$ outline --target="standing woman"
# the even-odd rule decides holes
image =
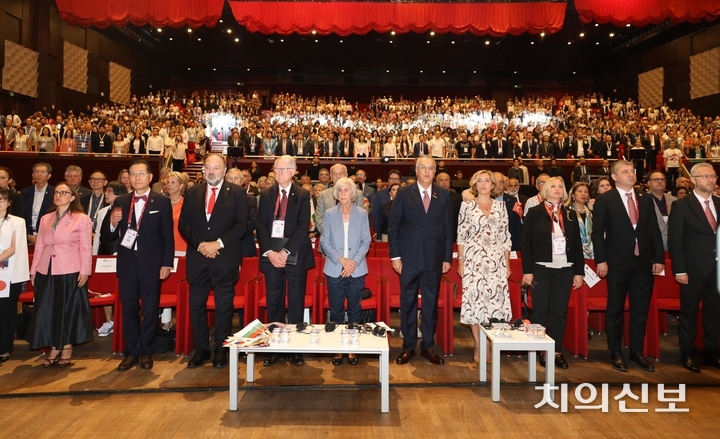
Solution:
[[[555,366],[567,370],[568,365],[562,354],[562,346],[567,318],[567,311],[572,287],[577,290],[583,284],[584,262],[578,218],[575,211],[566,209],[562,203],[568,199],[563,180],[558,177],[550,177],[539,193],[544,202],[528,210],[524,223],[521,242],[523,273],[523,284],[532,286],[533,316],[533,323],[539,323],[547,328],[547,333],[555,342]],[[540,354],[540,364],[545,367],[546,355]]]
[[[27,238],[25,221],[21,218],[10,214],[10,209],[12,202],[11,194],[8,188],[0,188],[0,272],[6,281],[10,281],[8,297],[0,297],[0,363],[4,363],[9,359],[12,352],[16,326],[17,302],[23,286],[29,278],[28,263]]]
[[[4,131],[4,128],[0,127],[0,151],[6,151],[7,149],[7,138]]]
[[[357,140],[354,145],[355,158],[368,158],[370,155],[370,146],[366,139],[364,134],[360,133]]]
[[[122,133],[118,133],[112,145],[112,153],[118,155],[123,155],[128,154],[128,144],[125,139]],[[130,187],[129,191],[133,190]],[[128,177],[128,184],[129,182],[129,175]]]
[[[9,194],[8,195],[11,201],[10,214],[25,219],[25,204],[22,196],[15,188],[10,185],[13,175],[10,169],[0,165],[0,188],[8,190]]]
[[[21,152],[32,151],[34,150],[33,146],[32,141],[29,136],[25,132],[25,127],[18,127],[17,130],[18,133],[15,139],[15,145],[14,150]]]
[[[251,164],[250,172],[251,176],[251,181],[258,182],[258,180],[262,177],[262,173],[261,169],[257,165],[256,161],[252,161]]]
[[[35,291],[35,310],[27,337],[31,350],[51,346],[51,350],[42,366],[50,367],[56,364],[60,367],[70,367],[74,345],[92,340],[93,332],[88,295],[87,281],[92,271],[92,221],[85,215],[76,191],[64,182],[56,185],[54,193],[54,208],[41,218],[30,275]]]
[[[122,169],[119,174],[118,179],[126,188],[127,190],[126,194],[133,191],[130,181],[129,171],[126,169]]]
[[[187,249],[187,243],[183,236],[179,233],[179,221],[184,199],[184,193],[186,189],[188,179],[184,173],[173,171],[167,175],[167,194],[170,199],[172,207],[173,228],[174,240],[174,252],[175,256],[185,256]],[[162,329],[167,331],[172,328],[172,308],[163,308],[161,315],[161,325]]]
[[[504,202],[493,199],[492,192],[496,184],[490,170],[480,170],[471,177],[469,191],[474,198],[463,203],[460,208],[457,233],[458,273],[462,280],[463,291],[460,322],[470,326],[474,342],[474,362],[479,363],[479,325],[484,322],[489,322],[491,318],[508,321],[512,318],[508,282],[511,272],[509,261],[511,238],[508,228],[508,213]]]
[[[594,259],[594,254],[591,237],[592,229],[592,211],[589,204],[590,196],[590,189],[588,184],[584,182],[579,182],[574,184],[570,191],[569,198],[565,203],[566,209],[575,211],[578,217],[583,254],[584,259]]]
[[[52,134],[50,131],[50,127],[44,126],[38,138],[38,144],[37,146],[38,152],[54,152],[56,148],[57,144],[56,138]]]
[[[361,319],[361,300],[366,276],[368,272],[366,257],[371,241],[367,211],[353,204],[360,194],[351,178],[344,177],[338,180],[333,189],[333,196],[340,203],[324,212],[324,228],[321,238],[321,247],[326,257],[323,272],[326,276],[330,309],[330,321],[339,324],[344,323],[345,303],[347,298],[347,317],[349,323],[359,323]],[[343,354],[336,354],[331,363],[336,366],[342,364]],[[358,359],[355,354],[348,354],[348,364],[358,365]]]
[[[72,128],[67,128],[60,143],[59,148],[59,152],[64,153],[73,153],[77,151],[77,148],[74,134]]]
[[[389,220],[392,208],[392,204],[396,195],[400,185],[394,182],[389,188],[390,201],[386,203],[381,206],[380,215],[380,224],[376,225],[376,232],[379,233],[382,242],[388,242],[388,232]]]

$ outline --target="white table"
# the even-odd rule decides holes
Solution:
[[[536,382],[536,351],[546,351],[546,384],[554,387],[554,355],[555,343],[553,339],[547,336],[543,339],[529,339],[523,331],[510,330],[511,338],[499,338],[493,335],[491,329],[487,329],[481,326],[480,336],[479,381],[487,382],[486,348],[488,338],[492,343],[492,367],[491,388],[492,400],[496,402],[500,401],[500,367],[501,351],[528,351],[528,382]],[[554,391],[551,390],[551,397],[554,401]]]
[[[379,356],[379,379],[381,387],[381,413],[389,413],[389,343],[387,337],[378,337],[371,334],[361,334],[357,345],[341,345],[341,329],[344,327],[340,326],[334,331],[328,334],[322,329],[319,335],[319,341],[316,345],[310,343],[310,334],[300,333],[293,331],[289,342],[273,344],[267,347],[230,347],[229,366],[229,385],[230,389],[229,404],[231,411],[236,411],[238,407],[238,357],[240,352],[247,352],[246,382],[254,383],[254,362],[256,353],[281,354],[335,354],[339,353],[348,354],[373,354]],[[323,326],[316,326],[317,329]]]

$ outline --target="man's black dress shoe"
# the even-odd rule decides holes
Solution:
[[[209,350],[198,350],[196,349],[194,356],[190,360],[186,366],[190,369],[200,367],[204,364],[211,359],[211,354]]]
[[[280,358],[280,355],[278,354],[272,354],[269,358],[264,361],[263,364],[266,367],[268,367],[273,365],[277,363]]]
[[[432,348],[427,348],[429,349],[425,349],[421,350],[421,356],[426,358],[427,359],[433,364],[440,365],[444,365],[444,359],[439,356]]]
[[[681,356],[681,362],[684,368],[694,373],[700,373],[700,369],[690,356]]]
[[[359,362],[359,358],[356,356],[352,357],[348,356],[348,363],[353,366],[358,364]]]
[[[612,361],[612,367],[616,370],[623,372],[627,372],[628,370],[627,366],[625,362],[621,353],[617,352],[618,353],[614,353],[611,355]]]
[[[128,355],[127,354],[123,360],[122,360],[117,369],[119,372],[123,372],[128,370],[132,368],[133,366],[139,362],[139,358],[136,356]]]
[[[302,366],[305,364],[304,360],[300,354],[293,354],[290,360],[291,363],[296,366]]]
[[[333,357],[331,361],[334,366],[338,366],[342,364],[343,360],[343,357],[341,356],[339,357]]]
[[[568,364],[561,353],[556,353],[555,356],[555,365],[557,368],[564,369],[568,369]]]
[[[706,356],[705,359],[705,364],[708,366],[715,367],[720,369],[720,357],[710,355],[712,356]]]
[[[411,358],[415,356],[415,352],[413,351],[403,351],[400,355],[396,360],[396,364],[401,365],[407,364]]]
[[[213,367],[217,369],[223,368],[223,367],[227,366],[228,362],[228,355],[227,351],[223,348],[224,349],[216,350],[213,359]]]
[[[654,366],[649,362],[647,358],[640,353],[631,353],[629,356],[629,360],[635,363],[643,370],[649,372],[654,372],[655,370]]]
[[[145,370],[149,370],[152,369],[153,365],[153,361],[151,356],[149,355],[140,355],[140,367]]]

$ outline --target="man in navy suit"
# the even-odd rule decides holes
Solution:
[[[423,156],[416,161],[417,182],[399,190],[392,207],[389,222],[389,248],[393,269],[400,275],[401,326],[404,337],[402,352],[395,362],[400,365],[407,364],[414,355],[417,342],[417,325],[418,289],[422,295],[422,332],[421,355],[434,364],[442,365],[445,361],[433,351],[435,329],[437,322],[437,309],[441,276],[451,269],[453,232],[452,227],[452,207],[449,192],[433,182],[435,175],[435,162],[431,156]]]
[[[616,184],[615,188],[597,197],[594,207],[592,239],[598,276],[602,278],[607,277],[608,296],[606,313],[607,337],[613,369],[627,373],[627,366],[621,353],[623,333],[623,319],[625,300],[629,297],[630,316],[629,327],[630,351],[629,359],[645,371],[652,372],[654,368],[643,354],[643,350],[648,311],[653,285],[653,274],[658,274],[664,270],[664,254],[661,233],[658,226],[654,203],[651,196],[633,189],[636,179],[633,163],[620,159],[611,166],[611,176]]]
[[[712,165],[708,163],[698,163],[691,170],[691,178],[694,188],[692,193],[686,197],[673,202],[668,221],[668,243],[675,279],[680,285],[679,343],[681,351],[681,364],[688,370],[699,374],[700,369],[692,358],[695,352],[694,342],[697,332],[697,318],[699,305],[702,301],[703,334],[705,365],[720,368],[720,349],[718,345],[720,334],[720,296],[718,292],[716,262],[717,255],[716,242],[717,221],[720,210],[720,199],[712,195],[717,180],[717,176]]]
[[[316,266],[308,233],[310,221],[310,195],[308,191],[292,183],[292,178],[296,171],[296,162],[292,156],[280,156],[274,163],[277,184],[266,189],[261,194],[256,227],[261,257],[260,269],[264,274],[268,316],[270,322],[285,322],[285,299],[287,290],[287,321],[291,324],[302,323],[308,269]],[[291,362],[297,366],[303,365],[304,361],[300,355],[296,354],[291,357]],[[263,363],[270,367],[278,361],[279,357],[276,353]]]
[[[214,291],[216,309],[214,341],[215,349],[212,366],[221,368],[228,364],[227,352],[222,346],[230,333],[233,309],[234,290],[239,278],[240,267],[242,263],[242,239],[246,232],[248,220],[248,204],[246,191],[239,186],[225,181],[226,163],[223,157],[217,154],[211,154],[206,157],[203,172],[206,182],[191,188],[187,191],[180,216],[178,229],[187,242],[186,270],[189,286],[189,308],[196,352],[186,366],[191,369],[201,366],[210,359],[210,352],[207,304],[210,289]]]
[[[123,322],[123,337],[127,346],[124,358],[117,369],[121,372],[128,370],[139,362],[142,368],[148,370],[153,367],[152,356],[155,350],[155,340],[158,324],[158,311],[161,281],[169,276],[173,264],[174,246],[172,208],[169,198],[149,189],[153,176],[150,165],[144,160],[135,160],[128,169],[133,192],[117,197],[113,204],[113,208],[108,225],[109,229],[101,232],[110,239],[119,239],[117,266]],[[140,302],[142,302],[142,328],[139,317]]]
[[[379,232],[382,221],[382,206],[390,202],[390,198],[389,187],[381,190],[377,190],[375,197],[371,206],[373,218],[373,226],[377,234],[376,241],[380,241],[381,237]],[[388,173],[388,185],[390,186],[394,184],[400,184],[401,180],[401,174],[399,170],[395,169],[391,169]]]
[[[33,167],[33,177],[35,184],[22,190],[21,195],[24,201],[25,211],[24,217],[26,222],[26,227],[28,244],[35,244],[38,226],[40,218],[53,206],[53,198],[54,186],[47,184],[52,174],[52,168],[49,163],[36,163]]]

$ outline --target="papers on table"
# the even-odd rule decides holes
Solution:
[[[237,346],[235,347],[252,346],[268,345],[271,335],[266,326],[256,319],[255,320],[236,333],[228,337],[223,344],[224,347]]]

